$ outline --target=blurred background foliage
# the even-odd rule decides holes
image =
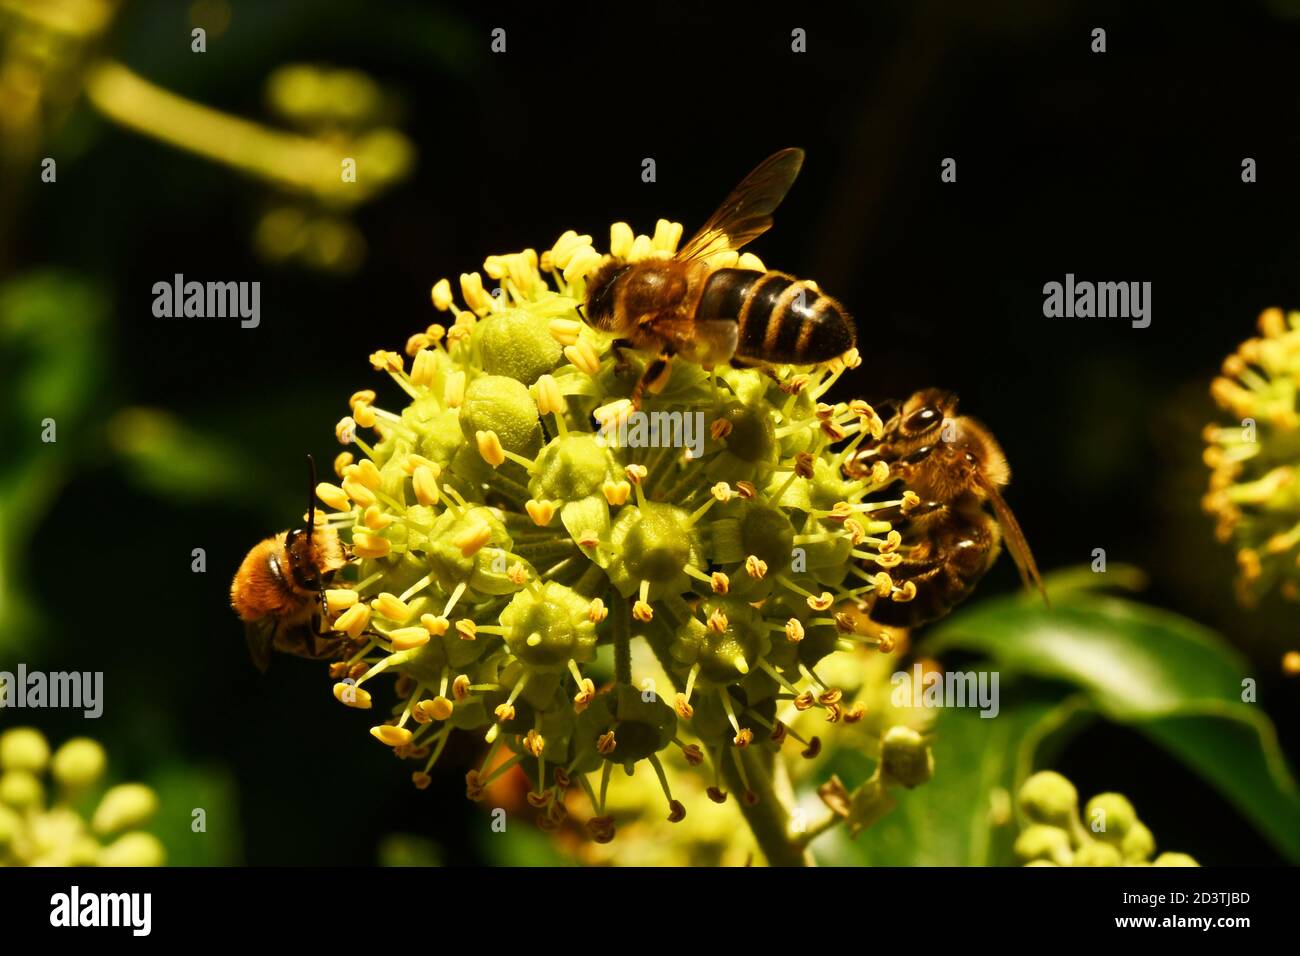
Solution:
[[[836,829],[813,845],[823,862],[1007,863],[1013,831],[1006,795],[1035,767],[1056,766],[1087,792],[1124,791],[1161,839],[1207,863],[1296,861],[1296,698],[1277,662],[1294,641],[1296,608],[1273,599],[1246,613],[1232,602],[1232,561],[1197,508],[1205,481],[1198,431],[1213,416],[1207,382],[1265,305],[1300,303],[1297,155],[1291,64],[1299,27],[1290,3],[1235,4],[1228,19],[1181,5],[1062,4],[893,2],[778,15],[708,13],[686,2],[626,10],[583,4],[525,15],[431,2],[0,0],[0,665],[104,671],[108,706],[89,732],[110,748],[115,776],[150,783],[162,798],[155,829],[176,864],[745,862],[750,856],[701,798],[688,801],[693,841],[651,823],[626,829],[608,851],[548,837],[516,817],[503,840],[462,790],[474,743],[457,740],[425,793],[330,700],[317,666],[281,658],[263,680],[249,664],[227,601],[228,577],[248,547],[299,513],[302,453],[333,457],[332,428],[353,389],[374,384],[365,356],[428,324],[428,288],[437,277],[478,269],[485,254],[548,244],[566,228],[601,234],[617,218],[646,231],[659,215],[697,224],[745,170],[780,145],[808,149],[806,172],[758,253],[777,267],[814,277],[856,312],[866,363],[839,396],[873,399],[942,384],[998,434],[1016,471],[1009,496],[1044,568],[1076,566],[1104,547],[1113,585],[1127,563],[1146,572],[1140,596],[1103,596],[1060,578],[1052,614],[1013,598],[1015,571],[1001,561],[970,608],[915,638],[912,652],[863,663],[863,686],[923,658],[952,667],[988,660],[1005,676],[1000,718],[944,710],[932,716],[937,776],[854,842]],[[1154,324],[1143,331],[1115,321],[1042,319],[1041,286],[1064,275],[1154,282]],[[153,318],[151,285],[174,276],[263,282],[262,324]],[[815,787],[835,773],[850,787],[871,775],[875,758],[849,734],[791,780],[799,805],[818,812]],[[50,710],[20,715],[56,739],[87,732],[79,715]],[[339,159],[359,156],[357,189],[338,188]],[[791,25],[808,30],[809,54],[789,53]],[[1089,30],[1109,29],[1109,53],[1088,53]],[[958,157],[958,183],[939,183],[941,157]],[[1242,156],[1258,159],[1260,182],[1240,183]],[[1257,679],[1259,704],[1240,703],[1241,677]],[[489,31],[507,28],[507,53],[490,53]],[[642,158],[657,159],[658,182],[640,181]],[[206,549],[207,573],[190,571],[194,547]],[[207,832],[191,830],[194,807],[207,809]],[[44,419],[57,421],[57,443],[40,441]],[[57,181],[41,181],[43,158],[57,160]],[[192,52],[193,28],[206,29],[206,53]]]

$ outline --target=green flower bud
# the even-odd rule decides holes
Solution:
[[[896,800],[888,791],[886,783],[878,776],[872,776],[853,792],[846,824],[851,836],[856,837],[862,830],[867,829],[890,812],[896,805]]]
[[[634,593],[641,581],[664,584],[681,582],[688,564],[701,565],[698,550],[687,512],[668,504],[648,502],[644,506],[624,507],[612,527],[610,535],[611,546],[618,556],[609,569],[612,580],[626,594]]]
[[[1117,793],[1104,793],[1095,796],[1089,800],[1085,808],[1085,822],[1089,830],[1095,834],[1097,838],[1118,846],[1122,844],[1124,837],[1137,820],[1136,812],[1127,798]]]
[[[512,378],[526,385],[531,385],[542,375],[553,370],[563,357],[561,347],[544,325],[538,322],[525,310],[515,309],[490,315],[477,326],[476,333],[484,370],[492,375]]]
[[[554,580],[518,591],[500,616],[506,643],[512,653],[532,670],[566,672],[569,660],[584,663],[594,659],[596,644],[596,626],[590,618],[591,601]]]
[[[18,810],[40,805],[44,798],[44,791],[39,779],[33,774],[25,770],[9,770],[0,775],[0,801]]]
[[[698,679],[702,686],[726,685],[740,680],[757,668],[758,663],[767,653],[771,645],[762,616],[745,602],[729,598],[714,598],[704,602],[701,610],[707,625],[692,617],[678,632],[671,649],[674,658],[684,664],[700,666]]]
[[[162,845],[151,833],[133,832],[124,835],[100,850],[97,861],[98,866],[115,867],[155,867],[164,865],[166,853]]]
[[[459,410],[460,428],[472,450],[476,449],[476,434],[481,431],[492,431],[496,433],[504,449],[528,457],[533,457],[542,446],[542,434],[536,405],[527,387],[516,379],[498,375],[483,375],[471,381],[466,389],[463,403]]]
[[[38,773],[44,769],[49,758],[49,747],[43,735],[33,728],[19,727],[0,733],[0,768],[7,770],[19,770]]]
[[[103,835],[119,831],[140,824],[152,816],[158,810],[158,800],[154,791],[145,785],[131,783],[114,786],[105,793],[93,815],[92,826],[95,832]]]
[[[604,759],[620,765],[628,765],[647,758],[668,746],[676,732],[677,721],[674,712],[657,697],[646,701],[638,689],[620,684],[613,692],[599,695],[578,718],[578,732],[586,748],[594,748],[607,733],[614,732],[613,748],[608,752],[600,754]]]
[[[620,471],[610,451],[598,436],[588,433],[571,433],[565,436],[557,438],[547,445],[537,460],[537,466],[529,483],[529,492],[535,500],[573,501],[601,494],[603,485]]]
[[[931,779],[934,770],[933,757],[930,749],[920,734],[912,728],[900,725],[892,727],[886,732],[881,742],[881,773],[885,784],[895,783],[909,789],[925,783]]]
[[[65,743],[55,753],[52,764],[52,775],[62,785],[70,789],[80,789],[95,783],[104,773],[107,763],[107,755],[102,746],[91,738],[73,738]]]
[[[1024,861],[1048,861],[1057,866],[1070,866],[1072,861],[1071,839],[1067,832],[1057,827],[1040,824],[1036,824],[1025,828],[1018,836],[1013,848],[1016,855]]]
[[[1077,826],[1078,794],[1073,784],[1063,776],[1052,771],[1041,771],[1028,778],[1020,790],[1019,799],[1021,809],[1030,820],[1067,829]]]
[[[710,480],[731,482],[765,476],[777,462],[779,449],[774,424],[765,407],[734,401],[725,404],[718,410],[717,419],[728,422],[732,428],[723,441],[726,450],[711,457],[707,466],[707,474]]]
[[[1075,854],[1073,864],[1077,867],[1109,867],[1120,866],[1122,862],[1120,851],[1111,843],[1096,841],[1088,841],[1083,844]]]
[[[1125,860],[1131,863],[1148,860],[1155,849],[1155,840],[1150,830],[1140,821],[1135,819],[1128,830],[1123,836],[1120,847]]]
[[[1171,852],[1164,852],[1155,858],[1152,865],[1158,867],[1199,867],[1199,863],[1191,856],[1183,853]]]

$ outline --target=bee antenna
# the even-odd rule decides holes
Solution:
[[[314,545],[314,533],[316,506],[315,501],[315,490],[317,482],[316,471],[313,457],[309,453],[307,457],[309,468],[309,482],[307,516],[308,521],[307,530],[309,551]]]

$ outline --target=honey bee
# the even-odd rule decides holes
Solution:
[[[921,499],[918,507],[886,509],[872,514],[892,521],[903,536],[902,562],[887,571],[896,584],[914,583],[916,596],[907,602],[878,597],[868,611],[871,619],[880,624],[909,628],[942,616],[970,595],[977,583],[995,562],[1004,541],[1027,588],[1036,589],[1047,600],[1038,569],[1021,528],[1000,492],[1010,481],[1010,469],[1002,449],[987,428],[972,418],[956,415],[958,397],[936,388],[915,392],[887,422],[880,439],[866,443],[844,463],[844,473],[852,479],[867,475],[876,461],[888,462],[891,478],[899,479]],[[985,509],[986,503],[992,507],[992,517]]]
[[[588,281],[584,317],[594,326],[620,337],[617,343],[655,354],[631,396],[635,405],[644,390],[657,391],[666,383],[670,360],[676,355],[707,368],[736,358],[747,364],[814,364],[840,356],[855,345],[855,328],[845,308],[810,282],[780,272],[718,267],[710,262],[721,254],[737,251],[772,227],[772,215],[797,177],[805,157],[802,149],[788,148],[773,154],[740,182],[698,232],[671,258],[628,263],[614,257],[606,261]]]
[[[249,651],[256,666],[265,673],[273,649],[315,660],[336,658],[348,643],[345,638],[322,634],[324,588],[336,572],[346,565],[350,555],[335,529],[316,522],[314,461],[309,457],[310,483],[306,527],[282,532],[255,545],[244,558],[231,583],[231,605],[244,624]]]

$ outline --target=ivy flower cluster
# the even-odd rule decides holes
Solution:
[[[107,757],[102,745],[88,738],[72,738],[52,753],[45,737],[34,728],[20,727],[0,733],[0,866],[161,866],[166,853],[156,837],[139,829],[156,811],[159,803],[152,789],[136,783],[114,785],[102,794],[87,820],[78,810],[95,791],[107,768]]]
[[[891,581],[901,539],[882,516],[907,510],[918,501],[911,492],[888,495],[889,471],[882,462],[869,477],[849,481],[840,470],[845,457],[884,426],[869,404],[822,401],[845,370],[861,364],[856,349],[822,367],[761,370],[674,363],[667,383],[635,407],[630,396],[650,356],[617,345],[581,318],[586,278],[611,257],[630,262],[674,253],[682,227],[661,220],[651,237],[614,224],[608,253],[597,252],[590,237],[567,232],[548,250],[490,256],[480,272],[460,276],[458,302],[447,279],[432,286],[432,303],[446,318],[411,336],[403,352],[377,351],[370,364],[397,384],[404,404],[380,403],[375,390],[357,391],[335,433],[347,449],[334,461],[338,482],[319,484],[317,494],[356,558],[325,595],[330,627],[354,640],[355,653],[331,665],[336,700],[360,711],[377,708],[380,682],[388,681],[397,703],[369,732],[415,766],[411,779],[423,789],[455,729],[480,735],[488,744],[482,763],[465,774],[467,795],[479,800],[496,777],[519,765],[532,783],[528,798],[545,829],[565,822],[565,790],[581,787],[594,810],[585,827],[601,843],[615,835],[607,794],[614,768],[654,774],[669,820],[682,820],[687,810],[671,791],[661,756],[671,749],[706,776],[708,797],[722,803],[733,788],[750,805],[760,799],[747,752],[794,746],[813,757],[821,745],[777,717],[778,706],[822,713],[828,723],[858,721],[865,711],[818,675],[818,663],[839,651],[889,640],[847,609],[872,592],[881,600],[910,600],[915,586]],[[633,641],[647,643],[674,686],[658,687],[631,669]],[[598,687],[593,675],[598,654],[612,657],[614,681]],[[675,440],[693,421],[703,425],[699,443]],[[755,256],[730,254],[727,264],[763,268]]]
[[[1300,311],[1265,310],[1258,319],[1259,336],[1245,340],[1223,363],[1221,375],[1212,382],[1211,394],[1218,405],[1233,417],[1232,423],[1206,425],[1204,459],[1211,473],[1202,507],[1216,519],[1216,537],[1234,546],[1239,571],[1237,585],[1240,600],[1248,605],[1276,586],[1290,600],[1300,599],[1300,412],[1296,396],[1300,383]]]
[[[1129,800],[1119,793],[1102,793],[1089,800],[1080,819],[1077,789],[1069,780],[1054,771],[1043,771],[1028,777],[1018,793],[1019,808],[1025,823],[1015,842],[1014,852],[1030,866],[1063,866],[1092,867],[1129,866],[1199,866],[1193,858],[1184,853],[1164,852],[1152,859],[1156,846],[1152,832],[1141,822]]]

